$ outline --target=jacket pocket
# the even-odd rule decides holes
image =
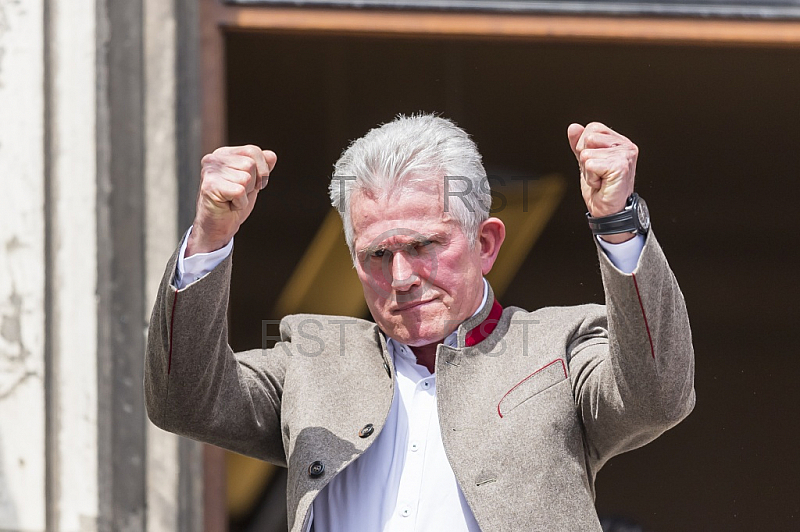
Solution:
[[[525,378],[510,389],[505,394],[500,400],[497,408],[498,414],[501,418],[520,405],[529,399],[566,379],[567,375],[566,365],[564,359],[559,358],[552,361]]]

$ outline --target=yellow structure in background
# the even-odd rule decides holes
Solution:
[[[341,220],[338,212],[332,209],[323,222],[278,299],[275,314],[281,316],[301,312],[362,317],[368,313],[360,282],[353,267],[351,257],[344,242]],[[526,181],[505,179],[506,187],[493,183],[494,192],[493,215],[503,220],[507,229],[506,239],[496,263],[487,277],[498,298],[502,297],[560,202],[566,187],[564,178],[558,175],[549,175],[539,179]],[[229,452],[227,456],[227,494],[229,515],[234,519],[243,518],[251,512],[275,472],[275,465]]]
[[[356,274],[348,248],[345,244],[341,219],[338,212],[333,209],[327,215],[278,299],[274,316],[284,316],[298,312],[331,315],[338,315],[360,317],[366,314],[367,308],[363,295],[361,284]]]
[[[491,271],[486,277],[497,297],[501,298],[507,288],[517,273],[560,202],[566,188],[565,180],[562,176],[554,174],[527,183],[520,181],[512,181],[510,187],[499,187],[493,184],[493,188],[505,197],[507,204],[502,208],[496,200],[493,208],[497,211],[494,215],[503,220],[507,230],[506,238],[496,262]]]

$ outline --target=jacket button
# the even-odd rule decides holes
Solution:
[[[366,438],[373,434],[374,430],[374,428],[373,424],[369,423],[370,424],[365,425],[359,432],[358,434],[360,438]]]
[[[309,477],[314,478],[318,478],[322,476],[324,472],[324,464],[320,461],[315,461],[309,466],[308,471]]]

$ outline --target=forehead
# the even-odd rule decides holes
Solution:
[[[385,233],[388,238],[390,232],[397,237],[404,235],[410,239],[419,234],[434,233],[441,232],[453,223],[450,215],[444,212],[441,194],[441,188],[434,183],[426,183],[422,186],[407,187],[390,195],[375,196],[361,191],[356,191],[351,198],[350,214],[353,226],[356,245],[366,245],[376,239],[380,240],[381,235]]]

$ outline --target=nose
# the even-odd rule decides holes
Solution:
[[[393,290],[404,292],[412,289],[420,284],[420,280],[419,276],[415,271],[413,261],[406,252],[401,251],[393,254],[390,265],[392,278],[391,286]]]

